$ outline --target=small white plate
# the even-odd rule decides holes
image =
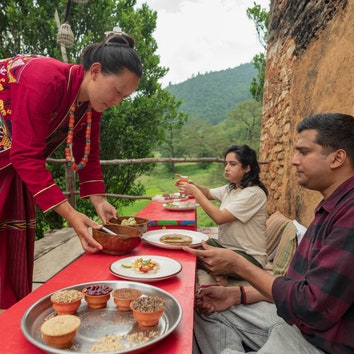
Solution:
[[[182,269],[182,265],[177,261],[173,259],[166,257],[151,255],[144,255],[142,256],[126,257],[114,262],[110,266],[110,270],[112,274],[124,279],[136,281],[147,282],[152,282],[167,279],[172,277],[180,273]],[[126,268],[121,264],[133,264],[137,258],[148,259],[150,258],[158,263],[159,263],[159,268],[156,272],[152,272],[142,273],[136,271],[132,268]]]
[[[162,205],[164,209],[176,211],[181,211],[194,210],[198,208],[199,206],[199,204],[194,202],[186,201],[188,202],[178,202],[166,203]]]
[[[206,241],[209,239],[208,235],[198,232],[189,230],[179,229],[162,229],[160,230],[154,230],[143,233],[142,239],[146,242],[150,244],[161,248],[170,249],[181,249],[185,246],[195,248],[201,245],[202,240]],[[166,244],[160,241],[160,237],[167,234],[175,234],[175,233],[184,235],[192,237],[192,243],[187,245],[176,245]]]

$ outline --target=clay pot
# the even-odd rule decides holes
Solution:
[[[139,326],[146,327],[151,327],[157,325],[164,312],[166,305],[165,301],[161,298],[157,296],[147,296],[145,297],[141,297],[131,302],[130,307],[133,312],[133,315]]]
[[[129,311],[131,310],[130,305],[130,303],[134,300],[138,298],[143,294],[140,290],[131,288],[120,288],[122,289],[117,289],[112,292],[112,296],[115,304],[116,304],[118,310],[125,311]]]
[[[80,306],[83,295],[80,291],[76,290],[65,290],[65,289],[52,294],[51,299],[52,305],[55,311],[60,315],[71,315],[75,314],[77,310]]]
[[[77,317],[73,315],[59,315],[51,318],[45,321],[42,325],[40,329],[44,341],[50,346],[56,348],[65,348],[69,346],[76,335],[78,329],[82,321]]]
[[[101,308],[105,308],[109,299],[110,299],[110,295],[113,289],[112,287],[102,284],[95,284],[87,287],[82,290],[82,292],[84,295],[85,300],[87,303],[89,308],[97,309]]]

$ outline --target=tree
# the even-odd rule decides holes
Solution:
[[[136,41],[136,49],[143,62],[144,74],[136,92],[120,106],[103,113],[102,122],[102,148],[101,159],[116,159],[140,157],[151,157],[154,150],[164,140],[166,126],[183,123],[185,115],[177,112],[180,103],[170,94],[161,88],[158,80],[166,75],[168,69],[160,66],[160,59],[156,54],[157,44],[153,36],[156,25],[157,13],[153,11],[144,3],[141,8],[136,8],[136,0],[89,0],[87,4],[79,4],[72,1],[68,20],[74,34],[75,44],[72,48],[67,48],[68,62],[78,63],[83,48],[89,43],[102,41],[105,32],[111,31],[118,24],[123,31],[133,36]],[[59,45],[56,43],[57,27],[54,16],[57,9],[62,23],[68,1],[26,0],[19,1],[9,0],[0,4],[0,56],[6,57],[23,52],[31,52],[62,59]],[[124,166],[103,168],[108,192],[119,194],[138,192],[143,194],[144,186],[135,183],[136,177],[151,170],[151,166],[144,165]],[[93,208],[87,206],[84,201],[78,201],[78,208],[93,218],[94,214]],[[63,172],[57,167],[51,167],[55,180],[61,183]],[[63,150],[59,149],[53,157],[64,158]]]
[[[248,8],[246,12],[248,17],[253,20],[255,24],[259,42],[263,47],[266,52],[267,45],[268,31],[269,23],[269,11],[263,8],[259,5],[254,2],[254,6],[252,8]],[[266,64],[266,56],[264,52],[255,55],[253,59],[253,63],[257,71],[257,78],[253,78],[252,83],[251,81],[250,91],[254,99],[259,102],[263,102],[263,95],[265,74]]]
[[[228,121],[232,121],[238,128],[237,136],[238,138],[238,144],[248,144],[253,148],[258,151],[259,147],[259,139],[261,127],[262,109],[262,104],[254,100],[250,100],[239,103],[235,109],[229,113]]]

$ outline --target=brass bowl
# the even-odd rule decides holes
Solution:
[[[143,232],[136,228],[128,226],[124,226],[116,224],[106,224],[104,226],[119,235],[129,237],[124,239],[107,233],[101,230],[93,229],[93,238],[103,246],[102,252],[107,254],[116,255],[122,255],[126,254],[130,252],[134,249],[140,244]]]
[[[122,225],[123,226],[127,226],[134,227],[142,231],[143,233],[147,231],[147,228],[149,221],[148,219],[134,216],[118,216],[120,217],[110,219],[109,222],[109,223],[121,225],[122,224],[123,220],[127,220],[131,218],[134,218],[136,223],[135,225]]]

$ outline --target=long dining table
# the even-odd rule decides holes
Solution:
[[[40,354],[45,352],[27,340],[21,329],[21,321],[25,313],[35,302],[52,293],[61,289],[79,284],[91,282],[124,280],[111,273],[110,268],[111,264],[121,258],[129,256],[147,256],[152,255],[169,257],[179,261],[182,266],[181,272],[174,277],[149,283],[171,294],[180,303],[182,310],[182,316],[181,321],[174,331],[145,352],[151,354],[188,354],[192,353],[193,323],[193,312],[195,288],[195,279],[196,257],[180,249],[167,249],[148,244],[142,241],[138,247],[129,254],[122,256],[115,256],[102,253],[94,254],[84,254],[61,271],[41,286],[4,312],[0,316],[1,352],[5,354]]]

